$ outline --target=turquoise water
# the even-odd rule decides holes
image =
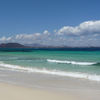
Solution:
[[[39,50],[35,50],[32,52],[0,52],[0,66],[6,70],[11,69],[12,71],[12,69],[20,71],[33,72],[41,73],[46,74],[54,75],[65,76],[79,78],[83,78],[91,80],[100,81],[100,51],[55,51]]]

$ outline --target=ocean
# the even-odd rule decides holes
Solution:
[[[70,77],[74,78],[83,79],[91,81],[100,81],[100,51],[75,51],[51,50],[53,51],[47,50],[34,50],[31,52],[0,52],[0,71],[6,70],[23,72],[26,73],[40,73],[45,75],[49,74],[47,75],[55,76]]]

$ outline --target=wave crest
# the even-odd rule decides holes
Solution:
[[[93,65],[98,63],[95,62],[79,62],[73,61],[61,60],[57,60],[47,59],[48,62],[57,63],[68,64],[81,65]]]

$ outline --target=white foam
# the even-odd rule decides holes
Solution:
[[[62,60],[57,60],[47,59],[48,62],[57,63],[69,64],[82,65],[92,65],[97,63],[95,62],[82,62],[70,61],[64,60],[66,61]]]
[[[61,76],[74,77],[75,78],[86,79],[94,81],[100,81],[100,75],[93,75],[85,73],[75,72],[69,72],[54,70],[48,70],[44,68],[45,69],[39,69],[35,68],[25,67],[14,65],[2,63],[0,63],[0,66],[11,69],[16,70],[18,70],[22,72],[22,71],[25,72],[29,72],[33,73],[31,72],[38,73],[47,74]]]

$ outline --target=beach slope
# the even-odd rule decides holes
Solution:
[[[75,97],[73,97],[70,95],[63,93],[51,91],[40,90],[36,89],[26,88],[18,86],[12,85],[1,83],[0,84],[0,99],[3,100],[76,100]]]

